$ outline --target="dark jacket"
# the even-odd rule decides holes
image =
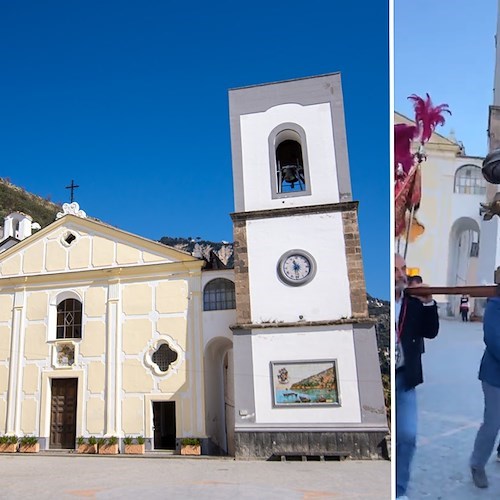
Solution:
[[[500,298],[499,296],[488,299],[485,310],[483,320],[484,342],[486,346],[481,363],[479,375],[479,379],[486,382],[490,385],[500,388]]]
[[[400,339],[404,355],[404,367],[402,372],[405,380],[405,386],[407,390],[412,389],[423,382],[423,378],[421,356],[424,350],[424,338],[432,339],[437,336],[439,328],[439,322],[437,308],[435,302],[431,305],[425,305],[417,298],[404,295],[401,307],[401,311],[399,319]]]

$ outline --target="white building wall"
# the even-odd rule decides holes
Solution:
[[[333,203],[339,202],[337,174],[330,104],[325,103],[306,106],[295,104],[285,104],[273,107],[264,112],[242,115],[240,119],[241,128],[244,198],[245,202],[244,211]],[[306,135],[308,160],[310,171],[311,192],[314,196],[306,196],[272,199],[269,147],[268,137],[275,127],[287,122],[298,123],[304,130]]]
[[[249,268],[253,270],[250,276],[250,291],[251,315],[253,323],[281,321],[288,322],[299,321],[301,315],[304,321],[318,321],[351,317],[351,308],[341,213],[329,213],[260,220],[248,220],[247,225],[247,237]],[[309,252],[315,259],[317,266],[316,276],[310,282],[302,286],[294,287],[282,283],[277,276],[278,261],[283,254],[292,249],[300,249]]]
[[[203,344],[205,348],[210,341],[219,337],[224,337],[232,342],[232,331],[228,328],[236,323],[236,309],[229,310],[209,311],[203,311]],[[206,285],[211,281],[218,278],[228,279],[234,283],[234,269],[222,270],[207,271],[202,273],[202,294]],[[201,302],[203,308],[203,296]]]
[[[437,286],[455,285],[449,282],[450,276],[456,274],[450,271],[450,245],[454,243],[450,237],[454,223],[460,219],[465,218],[476,222],[480,227],[479,203],[485,201],[485,195],[478,195],[454,193],[455,172],[459,167],[469,164],[481,166],[481,159],[457,156],[454,151],[446,151],[433,150],[430,146],[427,151],[428,159],[422,166],[422,200],[417,215],[418,220],[425,226],[425,232],[415,241],[409,244],[406,262],[409,267],[417,267],[426,283]],[[400,249],[402,254],[404,246],[404,239]]]
[[[318,330],[308,329],[295,333],[284,333],[276,331],[255,335],[252,342],[254,369],[255,411],[255,424],[280,423],[286,424],[357,423],[361,422],[358,386],[352,327],[347,327],[347,330]],[[333,406],[318,408],[297,407],[273,408],[273,401],[271,370],[271,362],[294,361],[337,360],[338,386],[341,405],[337,407]]]

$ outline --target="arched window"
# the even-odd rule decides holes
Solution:
[[[204,301],[204,311],[234,309],[236,308],[235,293],[235,286],[233,282],[229,280],[220,278],[211,281],[205,286],[203,295]]]
[[[311,193],[310,186],[305,132],[301,127],[296,124],[290,123],[284,123],[275,128],[271,133],[269,137],[269,144],[271,171],[271,176],[272,194],[273,198],[307,195]]]
[[[481,168],[475,165],[465,165],[456,170],[455,177],[454,192],[462,194],[472,194],[481,195],[486,193],[486,182],[481,172]]]
[[[66,299],[59,303],[57,307],[57,328],[56,339],[68,339],[75,338],[80,339],[82,336],[82,304],[79,300],[73,299]]]
[[[304,191],[306,187],[301,144],[294,140],[285,140],[277,146],[276,151],[277,183],[278,193],[284,193]]]

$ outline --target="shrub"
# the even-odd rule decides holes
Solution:
[[[145,443],[145,438],[143,436],[139,436],[136,438],[137,444],[142,445]]]
[[[131,445],[133,442],[133,438],[130,436],[126,436],[123,440],[124,444],[127,445]]]
[[[109,445],[116,445],[118,442],[118,438],[116,436],[112,436],[108,438],[107,443]]]
[[[97,440],[97,444],[100,446],[104,446],[107,442],[107,439],[103,437],[99,437]]]
[[[33,446],[37,444],[38,442],[38,438],[34,436],[30,436],[29,435],[21,437],[19,441],[21,445],[26,446]]]
[[[79,436],[77,439],[77,445],[80,446],[85,444],[85,438],[83,436]]]
[[[188,446],[197,446],[201,444],[201,442],[199,438],[182,438],[181,441],[181,445]]]
[[[97,440],[95,436],[90,436],[88,439],[88,444],[93,445],[97,444]]]
[[[12,436],[7,436],[7,444],[17,444],[18,442],[18,437],[14,435],[10,435]]]

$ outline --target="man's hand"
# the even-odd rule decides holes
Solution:
[[[430,286],[426,284],[421,283],[423,284],[412,284],[407,287],[406,292],[409,295],[418,298],[421,302],[425,304],[429,303],[433,301],[433,299],[432,295],[412,295],[411,292],[411,288],[416,288],[426,287]]]

